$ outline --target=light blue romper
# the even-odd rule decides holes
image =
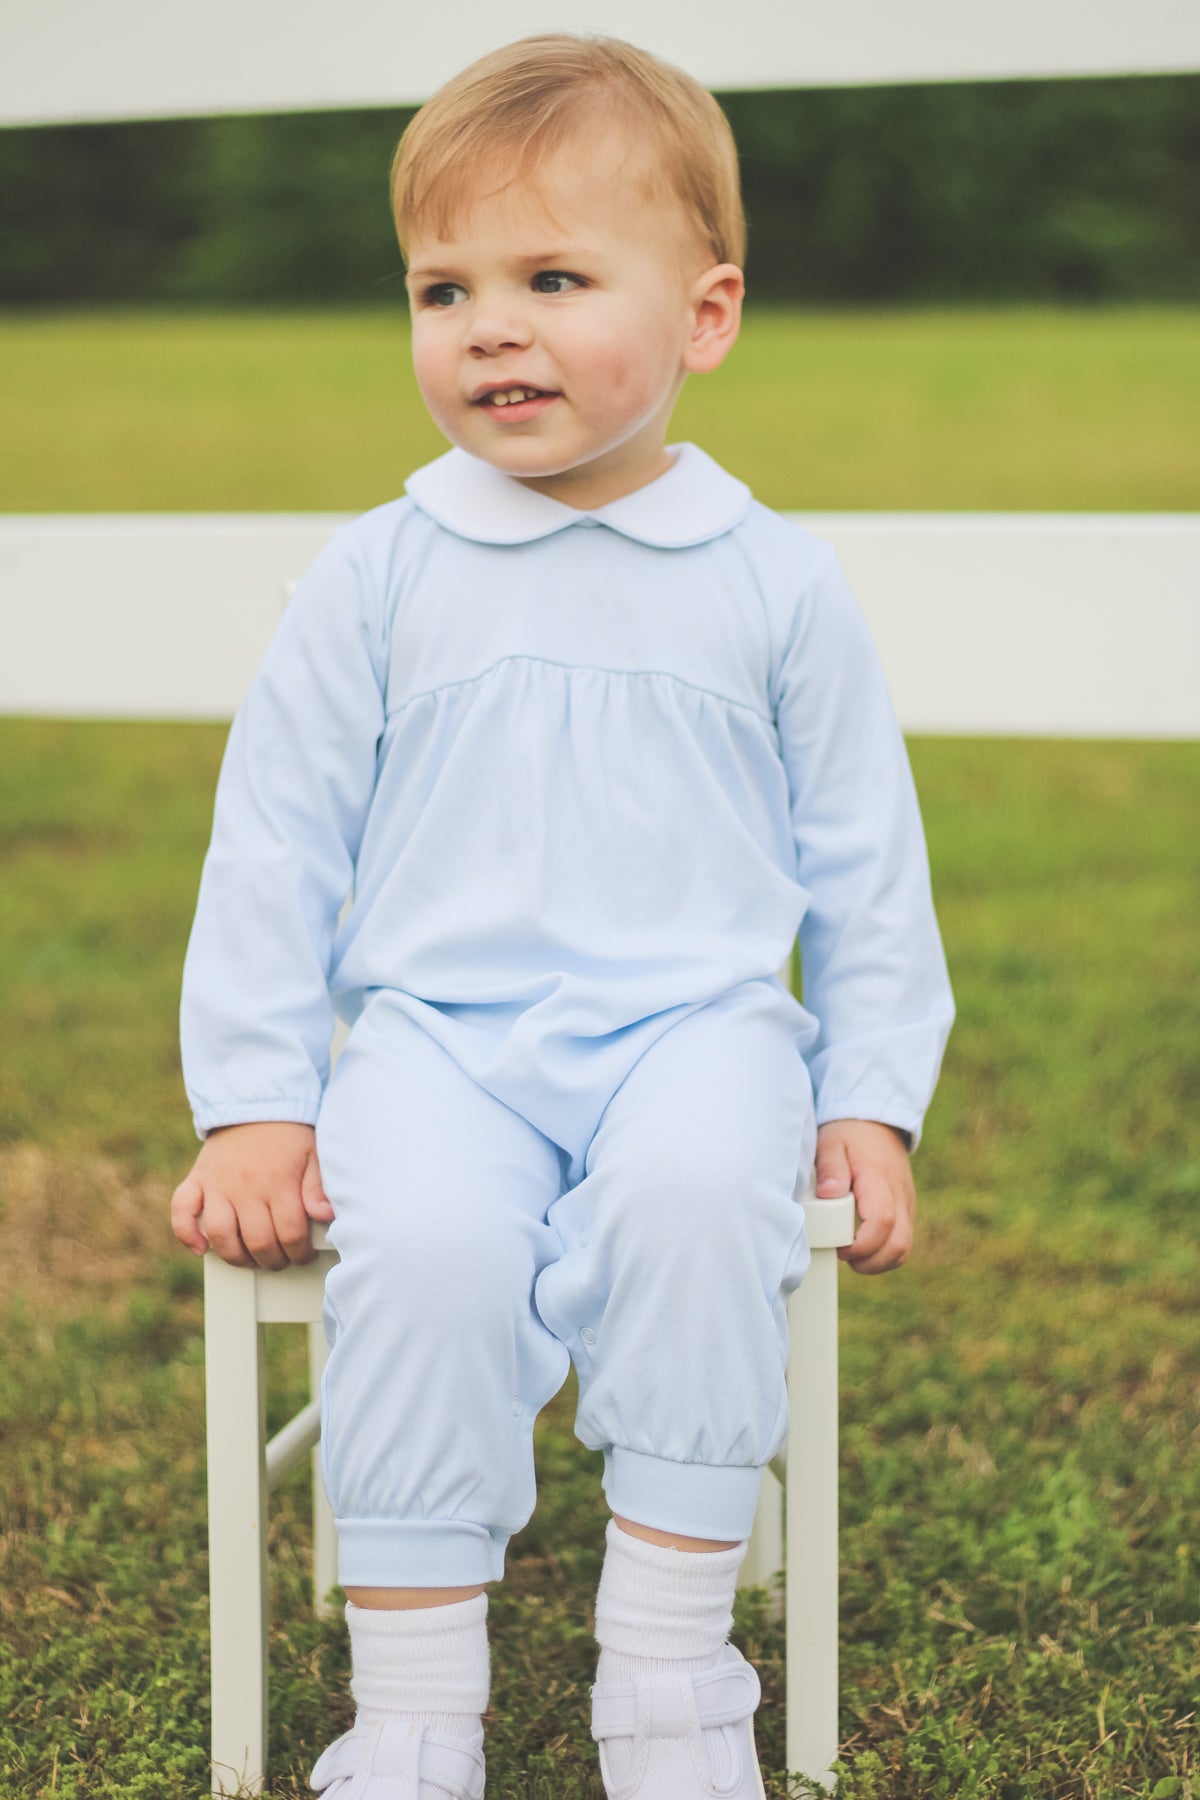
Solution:
[[[533,1514],[533,1420],[576,1366],[580,1441],[604,1454],[604,1492],[614,1513],[685,1534],[740,1541],[752,1528],[761,1472],[787,1435],[787,1300],[810,1260],[798,1200],[813,1163],[816,1123],[843,1116],[885,1121],[919,1138],[953,1016],[912,775],[877,655],[829,544],[766,509],[701,450],[685,443],[658,481],[588,514],[540,495],[456,448],[412,476],[405,495],[338,529],[300,583],[230,732],[184,974],[181,1016],[184,1075],[198,1133],[251,1119],[313,1122],[339,1259],[326,1284],[322,1459],[338,1529],[342,1585],[457,1586],[499,1579],[508,1540]],[[800,931],[805,1006],[777,978]],[[330,1077],[333,1007],[352,1029]]]

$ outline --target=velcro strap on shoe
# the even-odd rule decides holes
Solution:
[[[396,1785],[396,1793],[408,1792],[408,1783],[415,1790],[419,1782],[420,1752],[422,1728],[413,1718],[399,1714],[387,1718],[382,1725],[371,1758],[360,1765],[361,1771],[369,1771],[370,1775]]]
[[[715,1728],[740,1721],[754,1713],[761,1698],[761,1684],[755,1667],[744,1660],[728,1661],[690,1678],[677,1672],[657,1672],[640,1677],[637,1684],[596,1686],[591,1688],[592,1710],[591,1734],[595,1740],[616,1736],[633,1736],[638,1727],[639,1693],[654,1735],[671,1731],[679,1718],[681,1683],[692,1683],[696,1713],[702,1728]]]
[[[425,1729],[420,1761],[421,1784],[431,1783],[445,1790],[457,1800],[480,1800],[485,1787],[485,1760],[483,1754],[462,1739]]]
[[[421,1783],[428,1783],[457,1800],[481,1800],[485,1784],[485,1762],[482,1752],[464,1740],[422,1728],[412,1720],[397,1716],[382,1724],[346,1732],[325,1750],[311,1772],[310,1785],[319,1793],[338,1779],[352,1780],[357,1776],[370,1775],[372,1796],[378,1788],[378,1800],[397,1800],[416,1794]]]
[[[633,1734],[636,1727],[637,1705],[637,1692],[633,1686],[592,1685],[591,1690],[591,1735],[598,1741],[603,1738]]]
[[[365,1763],[371,1735],[363,1730],[351,1730],[341,1735],[324,1750],[311,1771],[310,1784],[314,1792],[319,1793],[338,1779],[351,1779]]]
[[[697,1710],[701,1726],[707,1729],[735,1723],[755,1713],[761,1698],[761,1683],[755,1667],[744,1659],[738,1662],[726,1662],[693,1678]]]

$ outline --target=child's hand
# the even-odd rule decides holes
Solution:
[[[200,1256],[211,1246],[228,1264],[272,1269],[311,1262],[316,1254],[311,1242],[309,1220],[331,1221],[335,1214],[323,1191],[312,1126],[285,1122],[254,1122],[215,1129],[206,1140],[191,1171],[173,1193],[170,1219],[177,1238]]]
[[[915,1196],[908,1151],[901,1132],[891,1126],[862,1119],[831,1120],[818,1128],[816,1197],[833,1198],[853,1191],[861,1223],[852,1244],[837,1250],[838,1258],[849,1262],[858,1273],[874,1274],[902,1265],[912,1245]]]

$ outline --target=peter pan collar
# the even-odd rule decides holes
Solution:
[[[743,521],[753,501],[749,487],[728,473],[696,445],[686,443],[669,447],[676,453],[670,469],[637,491],[587,512],[542,494],[456,447],[413,473],[405,484],[408,495],[434,522],[467,539],[500,546],[527,543],[576,525],[604,525],[636,541],[658,548],[684,548],[714,539]]]

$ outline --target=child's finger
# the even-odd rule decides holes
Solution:
[[[265,1242],[254,1249],[259,1266],[278,1268],[290,1263],[303,1265],[314,1261],[317,1253],[312,1243],[310,1218],[301,1191],[293,1189],[271,1203],[270,1222],[274,1236],[274,1243]]]
[[[318,1160],[314,1149],[309,1156],[303,1173],[301,1185],[301,1197],[307,1216],[314,1221],[329,1222],[335,1217],[334,1210],[324,1191]]]
[[[838,1250],[838,1257],[850,1263],[858,1272],[870,1273],[891,1265],[879,1258],[890,1240],[890,1226],[887,1221],[876,1219],[865,1219],[860,1224],[852,1243]]]
[[[835,1137],[823,1142],[819,1140],[816,1163],[816,1194],[818,1198],[835,1198],[847,1194],[851,1188],[851,1172],[845,1145]]]
[[[170,1207],[170,1220],[175,1235],[187,1248],[202,1256],[210,1247],[199,1223],[204,1204],[204,1189],[199,1179],[192,1170],[173,1192]]]
[[[224,1261],[239,1267],[253,1267],[255,1262],[241,1236],[238,1214],[231,1202],[218,1193],[210,1191],[205,1195],[202,1225],[210,1245]]]
[[[877,1273],[896,1266],[907,1255],[906,1232],[899,1198],[886,1176],[880,1170],[859,1170],[855,1183],[856,1203],[862,1222],[852,1244],[838,1253],[860,1273]]]

